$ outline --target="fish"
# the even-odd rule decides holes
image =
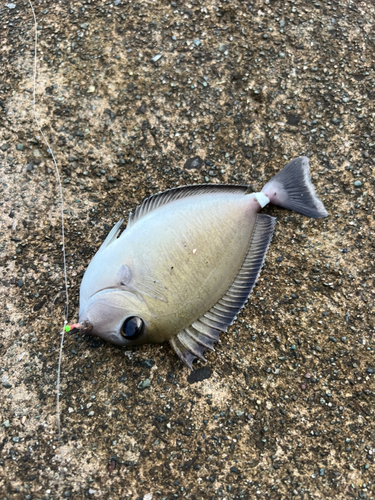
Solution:
[[[90,335],[96,336],[116,345],[129,347],[148,344],[168,342],[182,362],[191,370],[196,359],[206,361],[204,355],[207,350],[213,350],[221,332],[226,332],[248,300],[263,266],[276,224],[276,218],[258,212],[270,203],[315,218],[327,217],[328,213],[316,193],[310,178],[308,157],[298,157],[291,161],[256,193],[251,193],[246,185],[208,184],[177,187],[149,197],[129,216],[126,229],[121,233],[122,219],[114,226],[89,264],[81,282],[78,328]]]

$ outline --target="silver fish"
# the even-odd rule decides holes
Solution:
[[[113,228],[88,266],[81,284],[79,322],[84,331],[121,346],[130,346],[168,341],[182,361],[190,368],[197,357],[205,361],[204,352],[213,347],[221,332],[227,330],[249,298],[265,259],[277,219],[258,212],[269,203],[293,210],[314,218],[326,217],[328,213],[317,196],[310,180],[308,158],[300,157],[291,161],[257,193],[248,194],[247,186],[229,185],[197,185],[171,189],[148,198],[130,215],[126,229],[119,237],[122,219]]]

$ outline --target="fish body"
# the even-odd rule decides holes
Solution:
[[[308,159],[303,157],[292,161],[264,187],[261,193],[247,193],[247,186],[213,185],[190,186],[169,190],[146,199],[129,218],[127,229],[118,237],[122,220],[114,227],[89,265],[82,281],[80,293],[80,321],[93,334],[118,345],[135,345],[169,341],[181,360],[190,368],[195,357],[203,358],[206,349],[212,349],[221,331],[225,331],[249,297],[263,264],[271,240],[276,218],[257,213],[270,201],[293,209],[297,203],[300,212],[316,217],[327,216],[326,211],[312,188],[308,173]]]

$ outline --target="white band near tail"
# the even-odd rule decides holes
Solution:
[[[255,198],[261,207],[262,208],[267,205],[270,201],[270,199],[262,192],[256,192],[258,193],[254,193]]]

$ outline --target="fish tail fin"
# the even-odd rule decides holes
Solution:
[[[307,157],[299,157],[291,161],[263,187],[262,193],[267,196],[272,204],[295,211],[313,218],[321,218],[329,215],[323,204],[316,194],[314,187],[310,179],[309,170],[309,162]]]

